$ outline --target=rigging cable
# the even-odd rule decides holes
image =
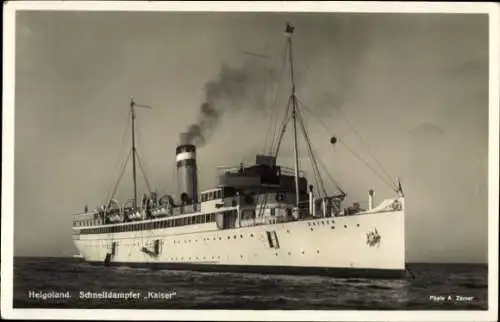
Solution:
[[[274,157],[276,157],[277,158],[280,148],[283,137],[286,131],[286,128],[292,116],[290,112],[290,108],[291,104],[290,104],[292,97],[290,96],[288,101],[287,108],[286,107],[284,118],[279,128],[281,129],[280,133],[275,138],[273,142],[272,148]]]
[[[138,153],[136,150],[136,152],[137,158],[140,170],[143,175],[146,185],[147,188],[150,194],[152,193],[151,187],[148,180],[145,172],[143,166],[143,161],[141,157]]]
[[[136,154],[139,165],[139,167],[143,176],[144,180],[146,184],[146,188],[147,188],[150,194],[151,194],[152,191],[151,186],[147,177],[146,173],[150,173],[149,168],[145,162],[141,157],[143,155],[141,145],[142,147],[142,141],[140,133],[139,126],[137,126],[136,129],[136,137],[139,144],[136,147]]]
[[[121,157],[120,157],[123,152],[122,151],[125,146],[124,147],[125,140],[125,136],[126,138],[131,122],[130,113],[129,111],[127,118],[127,120],[124,131],[121,138],[120,143],[118,147],[118,151],[116,159],[117,166],[119,166]],[[106,199],[106,203],[114,197],[112,197]],[[118,181],[119,182],[122,175],[120,173]],[[129,157],[130,151],[129,151],[127,155],[127,159]],[[116,186],[119,183],[115,183]],[[127,151],[128,149],[124,150]],[[111,190],[114,191],[115,189]],[[114,195],[114,193],[111,194]]]
[[[285,72],[286,68],[288,47],[288,43],[286,43],[284,48],[284,52],[282,56],[282,70],[280,76],[279,91],[277,94],[275,102],[275,106],[280,106],[282,97],[281,96],[285,86],[285,79],[283,76]],[[274,127],[273,140],[269,150],[271,154],[277,148],[276,144],[278,144],[280,135],[282,137],[284,133],[279,134],[281,133],[278,131],[282,130],[282,127],[288,124],[289,120],[285,119],[284,122],[287,122],[279,127]],[[286,119],[287,116],[290,112],[290,97],[291,96],[287,95],[286,103],[288,108],[284,111]],[[280,109],[276,108],[276,117],[278,117]],[[274,122],[269,125],[273,126]]]
[[[286,65],[286,51],[287,47],[284,46],[282,57],[281,67],[281,71],[279,72],[278,81],[274,89],[274,96],[270,105],[271,111],[270,121],[266,130],[264,146],[265,150],[272,151],[273,147],[273,142],[268,142],[271,138],[271,130],[274,129],[274,132],[272,136],[273,141],[276,136],[276,127],[272,127],[275,121],[279,114],[278,109],[274,108],[275,106],[280,105],[278,103],[283,87],[283,76]],[[267,145],[270,144],[270,146]]]
[[[349,126],[353,132],[355,136],[360,142],[362,146],[366,149],[368,153],[371,157],[377,164],[380,169],[387,178],[392,184],[390,185],[394,186],[394,182],[395,182],[393,179],[384,168],[381,163],[375,156],[361,137],[352,124],[347,118],[341,111],[339,107],[334,106],[334,107],[339,113]],[[306,73],[310,74],[315,80],[317,80],[314,74],[311,70],[309,65],[306,62]],[[317,83],[319,83],[318,80]],[[310,113],[312,113],[311,110]]]
[[[276,143],[277,132],[278,128],[272,126],[276,120],[279,116],[279,110],[274,107],[280,104],[278,104],[283,88],[283,76],[286,66],[286,57],[287,43],[283,48],[281,67],[281,71],[279,72],[278,81],[274,89],[274,96],[270,105],[271,111],[270,121],[266,130],[264,145],[264,153],[268,153],[273,154],[274,147]],[[283,128],[280,137],[283,137],[289,118],[289,105],[290,101],[288,101],[288,104],[282,124]],[[264,200],[259,209],[258,216],[261,217],[263,213],[268,202],[269,195],[268,193],[264,195]],[[270,134],[271,130],[274,130],[272,137]]]
[[[270,75],[273,75],[276,69],[277,61],[279,57],[278,55],[272,63],[270,67],[267,71],[266,77],[264,79],[264,90],[263,94],[265,107],[267,109],[268,106],[267,103],[269,101],[268,96],[270,96],[270,93],[268,93],[267,88],[268,82],[269,84],[269,79]],[[266,134],[264,137],[264,149],[267,145],[268,137],[268,133],[270,130],[270,125],[266,130]],[[274,115],[272,112],[274,111],[272,109],[270,118],[272,119]],[[276,90],[277,85],[276,84],[274,90]],[[271,102],[271,107],[273,103]]]
[[[393,184],[389,182],[382,176],[369,164],[362,158],[358,155],[341,140],[338,137],[338,141],[350,152],[357,158],[366,165],[369,169],[383,181],[393,190],[397,192],[397,189],[395,189]],[[309,112],[318,122],[324,126],[326,130],[330,133],[332,132],[326,124],[314,115],[310,109],[306,107],[303,103],[301,103],[305,110]]]
[[[286,59],[282,58],[281,67],[278,78],[278,81],[274,87],[273,95],[270,105],[269,105],[271,110],[270,121],[266,130],[264,146],[265,151],[267,150],[270,137],[270,133],[273,128],[272,124],[273,125],[277,117],[278,113],[276,109],[274,108],[277,103],[279,99],[279,93],[281,93],[282,87],[282,77],[285,67],[285,60]],[[279,55],[276,60],[280,57]],[[284,50],[287,48],[285,46]]]
[[[114,198],[118,188],[118,186],[124,173],[129,160],[132,153],[132,151],[130,151],[122,168],[118,179],[113,189],[111,196],[111,198],[109,198],[108,203]]]
[[[355,129],[352,124],[344,115],[338,107],[334,107],[339,113],[349,126],[357,138],[367,151],[372,158],[377,164],[389,181],[394,184],[395,181],[393,179],[387,172],[383,167],[380,162],[374,155],[369,148],[364,142],[361,137]]]
[[[318,157],[316,160],[319,164],[324,170],[325,174],[326,173],[330,180],[342,194],[346,194],[345,193],[342,188],[341,188],[339,183],[336,180],[335,181],[325,165],[322,161],[320,157]],[[311,149],[312,149],[314,154],[320,156],[319,155],[312,146],[312,143],[311,145]],[[303,103],[302,101],[298,100],[299,104],[303,107],[306,108]],[[301,119],[304,120],[304,118],[302,114],[300,114]]]
[[[313,170],[315,177],[316,185],[321,189],[320,194],[322,192],[326,198],[327,193],[325,188],[324,183],[321,177],[319,167],[312,148],[312,142],[311,142],[305,126],[303,118],[300,112],[300,109],[297,109],[296,111],[300,125],[302,130],[307,144],[309,156],[313,169]],[[319,186],[318,184],[319,181]]]

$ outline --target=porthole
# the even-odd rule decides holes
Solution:
[[[312,228],[309,229],[312,231],[314,231],[314,229]]]
[[[219,237],[219,240],[222,240],[222,237]]]
[[[318,255],[320,252],[318,249],[317,251]]]
[[[344,225],[344,228],[347,228],[347,225]]]
[[[335,228],[335,226],[331,226],[331,229],[334,230]]]
[[[288,255],[291,255],[291,252],[288,252]]]
[[[323,221],[320,222],[324,225],[326,223]]]
[[[234,239],[237,239],[237,237],[238,236],[234,235]]]
[[[249,235],[252,237],[254,237],[253,233]]]
[[[305,252],[303,251],[300,253],[305,254]]]
[[[357,224],[357,227],[360,227],[360,224]]]
[[[227,239],[230,239],[232,237],[228,236]]]
[[[287,229],[287,231],[285,232],[289,233],[291,232]]]
[[[240,235],[240,238],[243,238],[243,235]]]

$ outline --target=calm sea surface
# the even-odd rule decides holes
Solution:
[[[337,310],[487,310],[487,265],[449,264],[410,264],[409,267],[416,279],[393,280],[307,276],[271,275],[235,273],[215,273],[93,266],[72,258],[14,258],[14,308],[90,308],[223,309]],[[135,292],[137,299],[87,298],[89,292],[100,293],[103,297]],[[69,295],[70,299],[36,299],[33,294],[55,294],[50,292],[64,292]],[[443,297],[438,300],[430,296]],[[164,298],[152,298],[156,295]]]

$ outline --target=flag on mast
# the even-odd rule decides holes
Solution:
[[[291,37],[292,33],[293,35],[294,29],[295,27],[291,25],[287,22],[285,33],[287,37]]]

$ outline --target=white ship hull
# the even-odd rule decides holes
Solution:
[[[237,271],[270,273],[323,274],[337,276],[396,277],[404,275],[405,263],[404,210],[315,219],[220,230],[214,222],[203,224],[152,230],[103,234],[83,234],[74,236],[74,242],[79,251],[87,262],[101,264],[120,265],[208,271]],[[146,250],[152,249],[156,240],[159,240],[159,250],[157,255]],[[380,240],[370,240],[369,235],[375,231]],[[110,255],[115,242],[114,254]]]

